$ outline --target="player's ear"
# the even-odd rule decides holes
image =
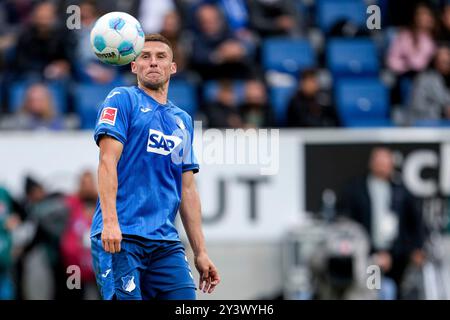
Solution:
[[[171,74],[175,74],[177,71],[177,66],[175,62],[171,62],[171,66],[170,68]]]
[[[132,61],[131,64],[131,69],[132,73],[137,74],[137,70],[135,69],[137,69],[135,61]]]

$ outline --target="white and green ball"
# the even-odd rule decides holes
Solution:
[[[139,21],[132,16],[124,12],[111,12],[104,15],[97,20],[90,34],[90,39],[92,48],[97,57],[104,63],[112,65],[126,65],[135,59],[140,53],[144,45],[145,36]]]

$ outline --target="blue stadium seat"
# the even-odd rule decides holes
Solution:
[[[418,127],[427,127],[442,128],[446,128],[450,127],[450,120],[417,120],[413,125],[413,126]]]
[[[384,128],[395,127],[395,125],[392,120],[388,119],[351,119],[346,122],[346,127],[349,128]]]
[[[269,89],[270,101],[277,123],[277,124],[282,125],[286,123],[286,118],[287,108],[290,100],[294,94],[297,87],[297,84],[292,86],[278,87],[272,87]]]
[[[204,83],[203,92],[203,98],[207,104],[208,103],[212,102],[216,99],[219,85],[219,81],[212,80]],[[233,90],[235,94],[237,99],[237,103],[240,104],[242,103],[244,96],[244,81],[239,80],[235,80],[234,82],[233,80]]]
[[[325,33],[329,32],[335,23],[342,19],[347,19],[359,26],[364,26],[366,22],[367,17],[366,10],[366,6],[363,0],[317,0],[316,13],[316,19],[317,24]]]
[[[327,59],[327,65],[334,76],[376,76],[378,73],[380,68],[375,44],[371,40],[366,38],[360,39],[335,39],[331,39],[327,47],[326,57]]]
[[[196,92],[196,90],[194,86],[188,82],[184,80],[172,80],[169,85],[168,96],[169,100],[173,102],[176,106],[184,110],[191,115],[193,119],[197,111],[198,106],[198,102]]]
[[[414,82],[413,84],[414,78],[412,77],[400,77],[398,81],[399,81],[400,91],[400,99],[401,99],[400,103],[404,105],[409,105],[411,101],[412,97],[413,89]]]
[[[16,112],[22,106],[25,101],[26,91],[32,83],[24,81],[25,82],[18,82],[10,84],[9,93],[9,112]],[[67,110],[67,94],[66,90],[65,85],[59,82],[51,82],[47,83],[57,113],[64,114]]]
[[[361,79],[355,78],[350,79],[339,79],[336,84],[336,100],[338,113],[344,125],[348,127],[360,126],[364,127],[375,126],[389,126],[390,122],[389,115],[389,102],[388,91],[384,84],[377,78],[365,78]]]
[[[311,67],[315,67],[317,63],[314,49],[308,41],[303,39],[294,39],[279,37],[272,38],[269,38],[264,41],[262,45],[262,65],[265,71],[272,70],[287,73],[297,76],[300,70]]]
[[[76,86],[74,93],[75,93],[75,109],[80,117],[81,123],[81,129],[94,129],[98,110],[99,107],[108,94],[115,86],[108,85],[80,84]]]

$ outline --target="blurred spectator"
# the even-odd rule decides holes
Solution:
[[[42,185],[33,179],[28,177],[25,185],[26,195],[26,207],[29,219],[36,225],[36,230],[33,238],[28,250],[37,246],[43,249],[46,255],[51,271],[52,283],[48,285],[53,287],[53,295],[52,299],[63,299],[67,297],[67,288],[66,283],[67,277],[60,251],[60,244],[62,235],[67,223],[68,211],[64,195],[57,193],[48,193]]]
[[[90,248],[90,228],[93,214],[95,210],[97,199],[97,191],[95,179],[93,173],[89,171],[84,171],[81,176],[77,193],[66,198],[66,203],[69,209],[69,215],[67,224],[61,240],[61,253],[65,268],[74,265],[80,267],[82,285],[80,290],[71,290],[72,298],[76,298],[81,299],[85,297],[85,290],[89,284],[95,286],[95,275],[93,270],[91,253]]]
[[[33,0],[16,0],[12,1],[2,1],[2,4],[0,6],[2,8],[3,22],[12,27],[17,27],[22,24],[26,23],[32,10],[32,6],[37,1]]]
[[[430,62],[436,50],[435,38],[437,29],[437,22],[430,7],[423,3],[419,3],[415,8],[410,26],[407,28],[400,30],[390,45],[387,55],[387,64],[390,70],[394,72],[397,77],[391,92],[391,101],[393,105],[403,105],[407,103],[406,99],[409,96],[413,78],[417,73],[426,69]]]
[[[170,42],[172,46],[174,54],[174,60],[177,65],[177,72],[174,77],[181,77],[187,72],[187,68],[189,60],[189,56],[191,51],[191,35],[187,32],[182,30],[181,26],[181,22],[179,14],[175,11],[171,11],[165,15],[160,33],[167,38]]]
[[[175,11],[175,5],[173,0],[155,0],[149,1],[141,0],[139,8],[139,20],[145,33],[159,33],[162,28],[165,16],[170,12]]]
[[[388,52],[387,61],[388,67],[397,74],[404,74],[410,72],[416,72],[424,70],[428,65],[434,54],[435,50],[435,39],[437,24],[431,8],[424,4],[420,4],[415,9],[412,23],[409,28],[401,30],[392,42]]]
[[[247,0],[248,8],[250,15],[250,21],[252,28],[258,32],[260,36],[264,37],[282,35],[298,35],[300,30],[299,25],[299,18],[297,13],[298,11],[291,0]]]
[[[386,1],[386,11],[381,14],[386,17],[387,23],[392,26],[404,26],[410,24],[411,16],[413,15],[414,9],[417,5],[424,2],[424,0],[396,0],[392,1]]]
[[[64,120],[59,116],[56,113],[51,94],[48,88],[45,84],[38,83],[30,86],[26,91],[24,103],[19,112],[11,116],[5,117],[0,124],[0,128],[12,130],[36,130],[40,129],[55,130],[60,130],[65,129]]]
[[[449,44],[450,46],[450,3],[447,3],[442,10],[441,19],[441,28],[439,36],[439,41],[442,42],[448,46]]]
[[[251,30],[249,12],[245,0],[216,0],[217,5],[221,8],[224,14],[228,27],[232,33],[245,47],[249,54],[253,55],[256,49],[257,44],[258,40],[256,34]]]
[[[28,176],[25,179],[25,183],[24,187],[25,195],[24,203],[23,204],[27,211],[31,208],[30,207],[37,203],[41,201],[45,198],[46,194],[44,187],[34,179],[32,177]]]
[[[81,25],[81,29],[75,29],[73,32],[76,38],[77,44],[76,57],[75,62],[77,74],[81,81],[92,81],[98,83],[110,83],[117,77],[117,68],[101,63],[95,55],[91,47],[90,34],[95,22],[99,16],[95,1],[91,0],[86,0],[80,3]]]
[[[0,1],[0,71],[9,62],[13,53],[13,49],[16,41],[18,30],[20,28],[20,24],[25,22],[24,18],[25,18],[31,6],[31,1],[27,0],[22,1]]]
[[[290,101],[287,110],[287,114],[286,118],[288,127],[331,127],[338,126],[339,122],[335,109],[331,104],[330,95],[325,92],[320,90],[320,86],[317,76],[317,71],[313,69],[307,69],[302,72],[297,91]]]
[[[432,63],[431,69],[418,75],[415,81],[412,93],[411,106],[412,120],[431,120],[450,119],[450,51],[449,47],[441,47],[438,50]]]
[[[198,71],[204,79],[233,78],[248,78],[251,71],[251,64],[245,46],[230,33],[225,24],[222,16],[215,5],[206,4],[199,7],[196,12],[198,32],[194,36],[193,47],[196,53],[192,55],[193,68]]]
[[[237,98],[234,91],[232,81],[222,80],[224,81],[220,81],[216,101],[209,103],[206,107],[206,113],[208,120],[209,127],[216,128],[241,128],[243,125],[243,121],[237,107]]]
[[[249,12],[248,12],[245,0],[217,0],[216,2],[222,10],[226,19],[227,24],[231,30],[235,33],[245,29],[248,29],[249,25]]]
[[[14,264],[13,249],[12,231],[20,224],[20,219],[18,215],[13,212],[13,201],[11,196],[6,189],[0,187],[0,300],[10,299],[14,299],[16,295],[16,289],[13,280],[13,268]]]
[[[33,10],[30,23],[21,33],[19,37],[16,49],[14,67],[11,71],[17,76],[23,76],[27,77],[31,76],[41,78],[42,76],[47,79],[62,79],[69,76],[74,48],[74,44],[72,40],[71,33],[67,32],[65,27],[59,27],[56,12],[55,5],[51,2],[46,1],[37,4]]]
[[[389,149],[382,147],[372,149],[369,162],[369,173],[365,176],[357,179],[346,186],[339,201],[338,211],[359,223],[365,228],[371,238],[371,250],[375,264],[379,265],[381,270],[386,277],[394,280],[397,288],[399,288],[407,265],[411,262],[418,266],[423,265],[425,257],[423,248],[424,237],[423,233],[424,229],[422,218],[416,200],[406,189],[401,182],[396,180],[394,176],[394,159],[392,153]],[[384,286],[382,281],[381,286]]]
[[[329,31],[327,32],[327,36],[331,38],[342,37],[348,38],[363,37],[370,37],[370,30],[364,25],[359,25],[350,19],[345,18],[341,18],[336,21],[331,27]]]
[[[244,127],[251,127],[255,128],[266,127],[270,127],[274,125],[274,118],[272,109],[268,102],[267,93],[265,86],[260,80],[250,80],[245,83],[244,92],[244,99],[243,103],[239,108],[244,125]]]

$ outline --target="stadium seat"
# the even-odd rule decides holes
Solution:
[[[326,34],[332,28],[335,23],[343,19],[346,19],[350,21],[359,26],[364,26],[367,18],[366,10],[366,6],[363,0],[317,0],[316,12],[317,10],[316,19],[317,24]]]
[[[384,128],[395,127],[395,125],[393,121],[389,119],[351,119],[346,122],[345,126],[348,128],[379,128]]]
[[[351,79],[339,79],[336,84],[336,100],[338,113],[344,126],[351,127],[359,126],[364,127],[379,126],[381,123],[384,126],[390,126],[391,122],[389,118],[389,103],[388,90],[378,78],[364,78],[362,79],[355,78]]]
[[[280,87],[271,87],[269,92],[270,96],[270,102],[278,125],[282,125],[286,123],[286,118],[287,108],[290,100],[294,94],[297,87],[297,85],[292,86]]]
[[[204,83],[203,92],[203,98],[206,103],[208,103],[212,102],[216,99],[219,85],[219,81],[212,80]],[[242,103],[244,96],[244,82],[240,80],[236,80],[234,81],[233,82],[233,90],[235,94],[237,99],[237,103],[240,104]]]
[[[196,90],[194,86],[188,82],[184,80],[172,80],[169,86],[168,97],[175,105],[184,110],[191,115],[192,118],[194,118],[198,107],[198,103],[197,99]]]
[[[20,109],[25,101],[26,91],[31,84],[31,83],[25,81],[23,82],[16,82],[11,84],[9,90],[9,112],[15,112]],[[52,97],[56,112],[60,114],[64,114],[67,110],[67,94],[66,89],[64,84],[59,82],[51,82],[47,84]]]
[[[450,127],[450,120],[417,120],[413,125],[413,126],[418,127],[432,127],[439,128],[437,127],[446,128]]]
[[[287,73],[298,76],[299,71],[303,70],[303,69],[316,66],[316,57],[314,49],[308,41],[303,39],[294,39],[279,37],[275,37],[273,38],[269,38],[264,41],[262,45],[262,65],[265,71],[275,71]]]
[[[100,105],[108,94],[115,86],[107,85],[80,84],[76,86],[74,93],[75,93],[75,109],[80,117],[81,123],[81,129],[93,129],[95,125],[98,109]]]
[[[376,76],[379,71],[379,63],[377,55],[377,50],[375,44],[369,38],[365,38],[361,39],[331,39],[327,47],[326,57],[327,59],[327,65],[334,76]]]
[[[414,81],[413,78],[403,77],[398,80],[399,81],[400,89],[400,99],[401,99],[400,103],[404,105],[409,105],[411,101],[412,97]]]

